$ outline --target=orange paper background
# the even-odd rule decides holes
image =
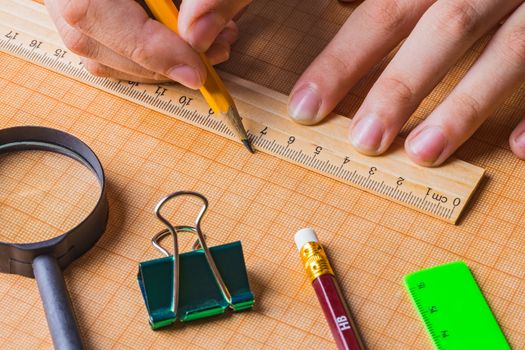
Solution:
[[[240,145],[5,54],[0,54],[0,127],[34,124],[59,128],[80,137],[96,151],[106,169],[111,212],[108,230],[95,247],[66,270],[66,278],[87,347],[97,349],[148,349],[203,348],[212,349],[305,348],[320,349],[335,346],[293,243],[293,235],[300,227],[313,226],[326,247],[367,346],[371,349],[431,349],[431,344],[402,284],[402,277],[411,271],[457,259],[467,261],[510,343],[517,349],[525,348],[525,163],[514,158],[506,142],[511,129],[525,114],[524,89],[515,93],[457,154],[462,159],[487,169],[487,175],[458,226],[454,226],[264,154],[249,155]],[[149,245],[150,238],[163,227],[153,214],[153,207],[164,194],[183,189],[205,193],[211,205],[203,227],[212,245],[242,240],[246,262],[257,304],[252,311],[152,332],[148,325],[146,312],[136,280],[137,263],[160,255]],[[256,0],[240,20],[241,34],[230,61],[220,68],[284,93],[342,24],[352,9],[330,0],[285,1]],[[0,347],[6,349],[52,349],[45,318],[34,280],[12,275],[0,275]],[[441,101],[468,68],[488,38],[482,39],[456,67],[413,116],[404,133]],[[337,111],[351,116],[383,66],[383,62],[352,91]],[[171,207],[171,219],[190,224],[197,207],[186,201]],[[189,249],[190,239],[185,237],[183,247]]]

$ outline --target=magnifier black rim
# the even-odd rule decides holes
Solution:
[[[108,206],[106,194],[106,186],[104,170],[100,161],[92,149],[86,144],[75,136],[59,130],[40,126],[19,126],[0,130],[0,154],[16,151],[31,150],[42,150],[64,155],[80,163],[91,170],[96,176],[100,186],[99,198],[90,213],[79,223],[74,227],[58,236],[47,240],[29,243],[16,243],[0,242],[0,272],[14,273],[33,277],[31,264],[35,257],[42,254],[51,254],[56,257],[61,267],[65,267],[73,260],[82,254],[95,244],[105,230],[108,217]],[[60,149],[66,150],[73,154],[59,151]]]

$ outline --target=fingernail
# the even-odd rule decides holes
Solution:
[[[203,52],[207,51],[221,30],[222,30],[226,23],[224,17],[214,12],[212,12],[197,19],[190,27],[188,35],[188,39],[193,48],[199,52]]]
[[[288,112],[292,119],[299,123],[306,124],[314,123],[317,121],[320,107],[322,102],[321,97],[316,87],[310,84],[308,84],[295,91],[291,97],[288,107]]]
[[[191,88],[197,89],[203,84],[203,80],[200,75],[195,68],[191,67],[187,65],[178,65],[171,68],[167,73],[168,77],[173,80],[179,82],[184,85]]]
[[[433,126],[434,127],[427,127],[420,132],[413,138],[408,140],[407,150],[420,161],[424,163],[428,163],[430,165],[434,164],[438,159],[444,150],[447,142],[447,140],[441,128]]]
[[[514,140],[517,146],[518,146],[525,149],[525,129],[522,133],[515,137],[515,140]]]
[[[385,128],[381,119],[374,115],[369,115],[357,121],[357,124],[352,127],[350,138],[352,145],[361,152],[368,154],[377,154],[380,150]]]

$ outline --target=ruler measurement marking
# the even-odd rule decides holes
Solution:
[[[438,208],[439,202],[433,202],[435,203],[431,203],[430,208],[430,209],[435,215],[435,212]]]
[[[435,205],[434,214],[439,215],[441,211],[441,209],[444,207],[442,207],[440,202],[437,202]]]
[[[368,184],[368,188],[370,188],[372,190],[377,192],[376,186],[377,188],[377,182],[374,180],[370,178],[369,177],[367,184]]]
[[[431,211],[434,203],[431,202],[425,199],[424,202],[425,206],[425,210],[430,211]]]
[[[400,189],[397,190],[399,194],[398,197],[404,202],[406,202],[406,200],[408,196],[408,192],[407,192],[404,190],[398,190]]]
[[[384,194],[386,193],[384,193],[385,189],[385,185],[383,180],[380,184],[378,181],[378,191]]]
[[[428,211],[432,212],[432,211],[434,207],[435,203],[433,203],[427,200],[427,202],[425,210],[429,210]]]
[[[341,173],[345,174],[344,173],[344,170],[346,170],[341,166],[337,168],[336,169],[334,165],[334,167],[335,169],[332,174],[337,177],[341,177]]]
[[[293,156],[293,158],[291,159],[295,160],[293,161],[297,163],[299,162],[298,159],[300,156],[300,152],[298,151],[294,151]]]
[[[359,175],[360,179],[360,181],[359,185],[363,187],[366,187],[366,183],[368,179],[368,178],[362,175]]]
[[[325,172],[331,172],[330,169],[330,165],[328,160],[325,160],[324,164],[323,165],[321,170]]]
[[[445,207],[441,207],[440,210],[440,216],[445,216],[446,212],[447,209]]]
[[[422,197],[424,198],[419,198],[418,205],[419,206],[424,210],[428,211],[429,210],[429,206],[431,203],[426,200],[426,198]]]
[[[356,180],[355,181],[356,174],[356,170],[354,170],[353,174],[352,172],[351,180],[354,184]]]
[[[405,192],[406,194],[405,190],[400,190],[400,189],[396,187],[394,191],[396,198],[399,201],[403,201],[404,203]]]
[[[386,190],[384,183],[384,182],[375,181],[377,182],[377,191],[383,194],[385,194],[385,190]]]
[[[414,206],[414,202],[415,198],[413,195],[412,190],[409,194],[408,198],[408,202],[409,204]]]
[[[426,198],[419,198],[417,202],[416,201],[416,205],[420,207],[424,210],[428,210],[428,206],[429,202],[427,202]]]

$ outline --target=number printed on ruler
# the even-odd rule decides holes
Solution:
[[[414,178],[416,172],[406,171],[400,174],[396,166],[382,166],[386,160],[359,155],[345,142],[335,141],[329,136],[317,135],[316,141],[304,135],[314,129],[293,125],[284,125],[283,120],[260,108],[257,112],[244,116],[249,135],[256,148],[335,179],[341,181],[450,222],[455,222],[483,173],[482,169],[470,165],[469,171],[480,178],[456,190],[445,181],[438,181],[439,187]],[[0,4],[0,50],[19,57],[49,69],[163,113],[212,132],[233,139],[233,135],[221,121],[213,116],[213,112],[197,92],[177,85],[152,85],[108,79],[93,76],[85,70],[79,58],[64,48],[58,38],[48,40],[39,37],[37,33],[31,31],[31,24],[9,28],[2,19],[2,9]],[[417,172],[431,171],[418,168]],[[238,99],[238,104],[247,103]]]

